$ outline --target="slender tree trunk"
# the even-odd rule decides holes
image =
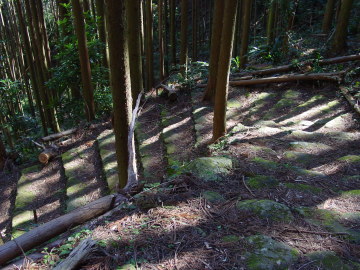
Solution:
[[[210,101],[214,104],[215,97],[215,93],[217,77],[218,64],[220,51],[221,41],[221,36],[222,26],[224,14],[224,5],[225,5],[224,1],[215,1],[212,30],[211,47],[210,63],[209,70],[208,82],[206,90],[203,99],[205,101]]]
[[[7,156],[6,150],[1,137],[0,138],[0,172],[4,167],[4,166]]]
[[[347,28],[348,28],[349,20],[350,15],[353,2],[353,0],[342,0],[341,3],[341,7],[338,20],[337,23],[333,41],[332,52],[335,53],[340,53],[345,49],[347,33],[348,33]]]
[[[105,27],[105,17],[104,4],[104,0],[96,0],[97,26],[98,28],[99,38],[103,46],[103,50],[102,51],[103,55],[102,58],[102,62],[103,66],[107,68],[108,67],[107,58],[106,47],[107,45]]]
[[[116,152],[118,165],[119,183],[119,188],[123,188],[126,186],[128,179],[128,172],[129,154],[127,146],[128,134],[130,126],[132,110],[131,112],[132,105],[130,74],[126,31],[125,10],[125,1],[113,0],[104,0],[107,6],[108,34],[110,61],[110,83],[112,91],[114,110],[114,125]]]
[[[188,1],[190,0],[181,0],[181,39],[180,60],[181,69],[180,67],[181,74],[185,79],[187,71],[188,51],[188,38],[187,34],[188,26]]]
[[[275,0],[271,0],[270,6],[268,10],[267,24],[266,29],[267,39],[267,43],[269,46],[273,45],[274,40],[275,36],[275,24],[276,8],[277,4],[276,6],[277,1]]]
[[[322,31],[324,34],[328,34],[330,30],[334,13],[334,9],[336,1],[337,0],[328,0],[326,5],[323,22],[322,27]]]
[[[152,0],[145,0],[146,2],[146,25],[145,23],[146,31],[146,35],[145,33],[146,41],[146,65],[147,75],[146,73],[147,81],[147,90],[151,90],[153,86],[154,82],[153,60],[153,31],[152,27],[153,23],[153,15],[152,4]]]
[[[143,88],[142,62],[141,53],[141,11],[140,13],[141,1],[126,0],[126,8],[128,21],[127,26],[127,33],[129,45],[130,74],[131,82],[132,98],[135,103],[137,97]]]
[[[198,38],[197,33],[198,35],[198,23],[197,25],[198,11],[197,6],[198,4],[198,0],[192,0],[192,55],[193,61],[196,61],[198,56],[197,55]]]
[[[91,70],[89,58],[86,38],[84,18],[82,8],[79,0],[71,0],[73,9],[74,22],[75,26],[75,30],[78,41],[78,48],[80,61],[82,80],[82,84],[83,96],[85,104],[85,111],[87,120],[91,121],[95,119],[95,109],[93,93],[93,87],[91,81]]]
[[[170,0],[170,41],[171,53],[171,57],[172,61],[171,61],[173,65],[176,65],[176,28],[175,30],[176,21],[175,17],[176,13],[176,0]]]
[[[222,25],[221,39],[221,43],[217,76],[216,87],[216,91],[214,111],[213,130],[213,141],[215,141],[226,134],[226,113],[228,90],[229,77],[231,56],[235,28],[237,5],[237,0],[227,0],[225,4],[224,13],[224,17]]]
[[[169,54],[169,15],[168,17],[169,11],[169,5],[168,0],[164,0],[164,40],[165,46],[164,44],[165,63],[165,77],[167,77],[169,73],[169,59],[170,61]]]
[[[160,76],[160,80],[161,82],[164,78],[165,71],[164,66],[164,21],[164,16],[163,12],[164,0],[159,0],[158,3],[158,25],[159,45],[159,66]]]
[[[240,68],[244,68],[247,62],[247,57],[249,41],[250,24],[251,18],[251,12],[252,0],[242,0],[242,6],[243,4],[242,13],[242,28],[241,39],[240,60]]]

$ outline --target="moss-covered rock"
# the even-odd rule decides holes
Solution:
[[[218,192],[210,191],[204,191],[202,194],[203,197],[207,200],[213,203],[217,203],[225,201],[224,197],[219,193]]]
[[[299,252],[285,244],[274,240],[267,236],[261,235],[249,236],[246,240],[250,246],[250,251],[245,254],[247,268],[251,270],[282,270],[289,269],[289,266],[295,262],[299,256]]]
[[[285,186],[290,189],[296,190],[304,192],[311,192],[317,194],[321,192],[322,190],[323,189],[313,186],[304,184],[290,183],[284,183],[284,187]]]
[[[252,200],[239,201],[236,206],[238,210],[252,213],[260,218],[265,219],[276,222],[291,222],[294,218],[290,210],[286,205],[270,200],[258,200],[254,199]]]
[[[273,187],[277,186],[279,183],[279,181],[278,181],[272,177],[268,176],[260,175],[252,177],[251,177],[246,180],[247,184],[250,188],[256,189]]]
[[[292,149],[299,149],[311,151],[314,150],[331,150],[331,147],[327,145],[321,143],[317,143],[301,141],[295,141],[297,142],[292,142],[289,144]]]
[[[341,196],[344,197],[359,197],[360,199],[360,190],[349,190],[351,191],[346,191],[342,192]]]
[[[272,170],[276,170],[279,166],[279,164],[277,162],[271,161],[260,157],[256,157],[250,160],[258,165],[259,165],[265,169]]]
[[[360,163],[360,155],[346,155],[348,156],[344,156],[340,158],[337,159],[340,161],[342,161],[350,163]]]
[[[192,161],[185,167],[185,171],[189,172],[193,174],[197,177],[202,179],[206,181],[218,181],[231,172],[233,164],[231,159],[224,157],[202,157]]]
[[[353,269],[343,262],[341,258],[336,255],[336,253],[329,251],[317,251],[319,252],[315,252],[305,255],[312,261],[313,261],[312,265],[318,266],[322,269],[333,270],[340,270],[338,269],[344,270],[348,270]]]
[[[288,152],[284,152],[284,158],[293,162],[305,164],[306,165],[312,163],[316,158],[316,156],[310,154],[294,151],[286,151]]]

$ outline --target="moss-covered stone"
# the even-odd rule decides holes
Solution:
[[[261,166],[266,169],[272,170],[276,170],[278,168],[279,164],[273,161],[268,160],[260,157],[256,157],[252,159],[251,160],[251,161]]]
[[[252,177],[251,177],[246,180],[247,185],[251,188],[256,189],[273,187],[277,186],[279,183],[279,181],[278,181],[272,177],[268,176],[260,175]]]
[[[342,192],[341,196],[344,197],[360,197],[360,190],[352,190],[348,191]]]
[[[342,161],[350,163],[360,163],[360,155],[346,155],[348,156],[344,156],[340,158],[337,159],[340,161]]]
[[[348,265],[343,262],[341,258],[336,255],[336,253],[329,251],[317,251],[319,252],[315,252],[305,255],[312,261],[313,261],[312,265],[318,266],[322,269],[333,270],[340,270],[338,269],[345,270],[349,270],[351,269]]]
[[[258,200],[254,199],[252,200],[239,201],[236,206],[238,210],[242,211],[246,211],[252,213],[260,218],[265,219],[272,221],[279,222],[291,222],[294,218],[290,210],[286,205],[269,200]]]
[[[202,194],[203,197],[207,200],[213,203],[217,203],[225,201],[224,197],[219,193],[218,192],[210,191],[204,191]]]
[[[293,161],[291,162],[301,163],[305,165],[312,163],[317,157],[313,155],[305,153],[294,151],[286,151],[288,152],[284,152],[284,157],[288,160]]]
[[[284,183],[284,184],[287,188],[304,192],[311,192],[317,194],[321,192],[322,190],[323,189],[313,186],[304,184],[290,183]]]
[[[249,236],[246,240],[251,247],[249,252],[245,254],[247,268],[251,270],[284,270],[288,269],[291,264],[295,263],[299,255],[299,252],[285,244],[274,240],[267,236],[261,235]]]
[[[344,220],[348,220],[355,214],[351,213],[342,214],[334,211],[307,207],[300,207],[296,209],[300,214],[304,216],[305,220],[310,223],[319,226],[321,226],[332,232],[341,233],[347,233],[348,235],[341,237],[344,237],[351,241],[358,243],[360,243],[360,232],[353,229],[345,227],[341,222]],[[358,215],[355,215],[355,218],[358,218]]]
[[[231,99],[227,101],[227,108],[240,108],[242,105],[242,103],[236,99]]]
[[[235,235],[228,235],[221,238],[222,242],[227,243],[237,243],[240,239],[240,237]]]
[[[231,159],[224,157],[202,157],[192,161],[186,166],[185,170],[206,181],[218,181],[231,172],[233,164]]]
[[[292,142],[289,144],[292,149],[297,149],[310,150],[308,151],[315,150],[331,150],[331,147],[327,145],[320,143],[306,142],[302,141],[298,141],[296,142]]]

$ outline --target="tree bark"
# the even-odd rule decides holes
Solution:
[[[180,71],[184,79],[186,76],[187,71],[188,51],[188,38],[187,34],[188,26],[188,1],[190,0],[181,0],[181,36],[180,63]]]
[[[57,152],[52,149],[47,149],[45,150],[41,153],[39,154],[38,159],[42,164],[46,164],[52,159],[57,156]]]
[[[341,2],[341,6],[339,16],[337,23],[333,41],[332,52],[338,54],[336,53],[341,53],[345,48],[346,43],[346,39],[348,31],[347,31],[349,20],[351,10],[353,2],[353,0],[342,0]]]
[[[249,41],[250,22],[251,16],[251,12],[252,0],[242,0],[243,7],[242,10],[242,26],[241,39],[240,60],[240,68],[244,68],[247,62],[247,57]]]
[[[213,132],[213,141],[215,141],[226,134],[226,108],[228,92],[231,55],[236,22],[237,0],[227,0],[225,4],[224,13],[224,17],[222,25],[221,38],[221,42],[216,85],[215,102],[214,109]]]
[[[215,93],[217,77],[218,66],[221,42],[222,22],[224,15],[224,11],[225,1],[215,1],[212,30],[211,45],[210,63],[209,70],[208,82],[206,90],[203,99],[205,101],[211,101],[213,104],[215,100]]]
[[[78,41],[78,47],[80,62],[83,89],[83,96],[85,104],[85,112],[87,121],[91,121],[95,119],[95,108],[93,92],[93,87],[91,81],[91,70],[86,38],[85,25],[83,13],[81,5],[79,0],[71,0],[73,11],[75,30]]]
[[[176,29],[175,31],[176,21],[175,17],[176,13],[176,0],[170,0],[170,38],[171,56],[172,62],[170,62],[174,65],[176,65]]]
[[[131,81],[131,88],[133,103],[134,103],[137,97],[143,88],[142,58],[141,55],[141,21],[140,17],[141,15],[140,8],[141,2],[139,1],[127,0],[126,3],[127,19],[128,17],[127,31],[129,46],[130,75]],[[134,108],[135,104],[133,104]]]
[[[110,63],[110,83],[112,91],[114,112],[114,128],[116,153],[118,166],[119,184],[119,188],[124,188],[128,181],[129,152],[128,149],[128,139],[132,113],[132,106],[131,87],[129,61],[128,48],[128,38],[126,34],[125,5],[125,1],[113,0],[104,0],[107,6],[108,36]]]
[[[275,22],[276,8],[276,4],[277,0],[271,0],[270,2],[270,6],[268,9],[268,13],[266,29],[267,40],[267,44],[268,46],[272,46],[274,41],[275,35]]]
[[[152,30],[153,22],[152,0],[145,0],[145,6],[146,10],[145,12],[146,22],[145,26],[146,28],[145,32],[146,46],[146,68],[147,86],[147,90],[151,90],[154,84],[154,80],[153,61],[153,28]]]
[[[160,81],[162,81],[163,80],[165,75],[164,62],[164,13],[163,15],[164,0],[158,0],[158,25],[159,45],[159,65],[160,77]]]
[[[108,68],[107,56],[106,49],[107,43],[106,39],[105,24],[105,15],[104,4],[104,0],[96,0],[97,26],[98,28],[99,38],[103,45],[103,48],[102,52],[103,54],[102,59],[102,63],[105,68]]]
[[[336,1],[337,0],[328,0],[326,5],[323,22],[322,25],[322,31],[324,34],[328,34],[330,30],[334,13],[334,9]]]
[[[192,55],[193,61],[197,61],[197,57],[198,39],[198,25],[197,21],[198,17],[198,10],[197,8],[198,4],[198,0],[192,0]]]
[[[360,107],[358,103],[355,98],[351,95],[348,89],[344,87],[340,87],[340,90],[341,92],[344,96],[355,111],[360,115]]]
[[[41,139],[43,142],[47,142],[55,140],[65,136],[70,135],[76,132],[77,130],[77,128],[73,128],[73,129],[66,130],[62,132],[49,135],[49,136],[44,137]]]

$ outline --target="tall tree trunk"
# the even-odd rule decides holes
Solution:
[[[251,12],[252,0],[242,0],[242,7],[243,5],[242,12],[242,28],[241,39],[240,60],[240,68],[244,68],[247,62],[247,57],[249,41],[250,24],[251,16]]]
[[[146,29],[145,33],[146,45],[146,67],[147,75],[146,73],[147,81],[147,90],[151,90],[153,86],[154,82],[153,60],[153,28],[152,30],[153,21],[152,0],[145,0],[146,2],[146,13],[145,15],[146,19],[146,23],[145,25]]]
[[[197,24],[198,12],[197,6],[198,4],[198,0],[192,0],[192,55],[193,61],[196,61],[198,56],[197,57],[198,41],[198,22]]]
[[[188,49],[188,38],[187,34],[188,26],[188,1],[190,0],[181,0],[181,39],[180,60],[181,69],[180,67],[181,74],[185,79],[187,71]]]
[[[341,3],[341,7],[338,20],[337,23],[333,41],[332,52],[335,53],[340,53],[344,50],[346,43],[346,39],[348,31],[347,31],[349,20],[350,15],[353,2],[353,0],[342,0]]]
[[[164,0],[159,0],[158,3],[158,25],[159,45],[159,66],[160,76],[160,80],[161,82],[164,78],[165,71],[164,66],[164,13],[163,15]]]
[[[233,44],[233,40],[235,28],[237,5],[237,0],[227,0],[225,4],[224,13],[224,17],[222,25],[221,38],[221,44],[220,51],[216,85],[215,104],[214,109],[213,132],[213,142],[226,134],[226,112],[229,81],[230,65],[232,48]]]
[[[78,47],[80,62],[81,69],[82,83],[83,96],[85,104],[85,111],[87,120],[91,121],[95,119],[95,109],[93,91],[93,87],[91,81],[91,70],[86,38],[84,17],[81,5],[79,0],[71,0],[73,11],[75,30],[78,41]]]
[[[0,138],[0,171],[3,170],[4,166],[7,156],[6,150],[1,137]]]
[[[270,7],[269,5],[268,11],[267,24],[266,29],[267,41],[267,45],[272,46],[274,41],[275,35],[275,20],[276,14],[277,0],[271,0]]]
[[[101,42],[103,46],[102,54],[103,52],[102,60],[103,66],[107,68],[108,66],[107,59],[106,46],[106,42],[105,21],[104,1],[105,0],[96,0],[97,26],[98,27],[99,39]]]
[[[328,0],[326,5],[323,22],[322,25],[322,31],[324,34],[328,34],[330,30],[334,13],[334,9],[336,1],[337,0]]]
[[[175,17],[176,13],[176,0],[170,0],[170,38],[171,56],[171,63],[174,65],[176,65],[176,21]]]
[[[215,1],[212,29],[211,44],[211,48],[210,61],[208,81],[207,87],[203,99],[205,101],[210,101],[214,104],[215,97],[215,93],[217,77],[218,66],[220,50],[221,42],[221,38],[222,26],[224,15],[224,8],[225,4],[224,1]]]
[[[110,61],[110,83],[112,91],[114,110],[114,125],[116,152],[118,165],[119,183],[119,188],[123,188],[126,186],[128,179],[128,172],[129,154],[127,146],[128,135],[130,126],[132,110],[131,112],[132,105],[130,74],[128,52],[128,42],[126,34],[125,7],[125,1],[113,0],[105,0],[107,7],[108,33],[108,37]]]
[[[130,74],[131,82],[132,98],[135,103],[137,97],[143,88],[142,60],[141,55],[141,10],[140,12],[141,3],[140,1],[126,0],[126,8],[128,21],[127,26],[127,33],[129,45]]]

